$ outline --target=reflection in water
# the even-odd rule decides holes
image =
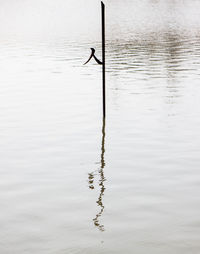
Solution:
[[[198,43],[199,39],[197,35],[192,37],[188,41],[188,34],[180,34],[175,31],[166,31],[161,34],[157,33],[153,33],[150,35],[138,36],[137,39],[133,39],[117,41],[111,41],[107,44],[109,48],[108,53],[108,61],[109,59],[108,71],[114,76],[120,76],[129,78],[128,74],[132,74],[131,79],[137,74],[137,80],[147,78],[167,78],[170,80],[187,78],[189,72],[194,72],[194,74],[198,74],[196,66],[199,62],[197,57],[200,53],[199,45]],[[195,61],[189,62],[191,60],[191,56],[195,58]]]
[[[123,91],[124,95],[127,91],[134,96],[137,95],[144,96],[155,95],[155,93],[159,93],[160,98],[164,100],[167,105],[176,105],[183,97],[187,88],[187,84],[191,83],[191,80],[199,80],[200,73],[199,70],[200,62],[199,58],[200,52],[199,42],[200,36],[197,34],[180,33],[180,32],[166,27],[165,31],[143,34],[125,39],[111,41],[107,44],[108,50],[108,60],[107,69],[112,79],[111,83],[113,91],[117,91],[118,98],[121,95],[118,90]]]
[[[100,210],[98,214],[97,213],[94,219],[93,218],[94,224],[100,231],[104,231],[104,225],[102,224],[100,224],[99,219],[101,216],[104,210],[104,207],[102,199],[105,191],[104,181],[106,180],[104,174],[105,161],[104,157],[105,151],[105,118],[103,118],[102,130],[102,134],[101,151],[101,166],[98,172],[100,178],[99,181],[100,192],[98,198],[96,202],[100,208]],[[96,172],[91,172],[93,173],[89,173],[88,180],[90,189],[94,189],[94,184],[93,186],[94,178],[94,173]]]

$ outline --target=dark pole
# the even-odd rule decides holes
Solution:
[[[105,84],[105,6],[103,2],[101,1],[102,20],[102,82],[103,88],[102,86],[103,90],[103,116],[105,119],[106,113],[106,100],[105,95],[106,97]]]

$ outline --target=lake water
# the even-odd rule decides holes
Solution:
[[[101,58],[100,2],[95,0],[64,1],[42,0],[17,1],[3,0],[1,4],[0,19],[0,186],[0,253],[5,254],[35,254],[113,254],[123,253],[152,254],[198,254],[200,250],[200,135],[199,131],[200,121],[200,2],[195,0],[134,0],[106,0],[106,78],[107,108],[106,120],[102,121],[101,74],[101,67],[93,61],[83,66],[89,56],[91,47],[95,47],[97,57]]]

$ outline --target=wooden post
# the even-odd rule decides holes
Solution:
[[[101,0],[101,7],[102,29],[102,83],[103,99],[103,115],[104,119],[106,115],[106,100],[105,96],[106,98],[105,83],[105,6],[103,2]]]

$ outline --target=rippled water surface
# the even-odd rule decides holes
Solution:
[[[97,56],[101,59],[100,2],[95,0],[65,1],[9,1],[2,1],[2,8],[0,12],[0,141],[0,253],[5,254],[15,253],[60,254],[69,253],[94,254],[122,253],[153,254],[198,254],[200,250],[200,136],[199,132],[200,120],[200,32],[199,0],[179,0],[105,1],[107,13],[106,24],[106,56],[107,116],[105,121],[102,120],[101,82],[101,67],[93,62],[83,66],[89,55],[91,46],[95,48]]]

